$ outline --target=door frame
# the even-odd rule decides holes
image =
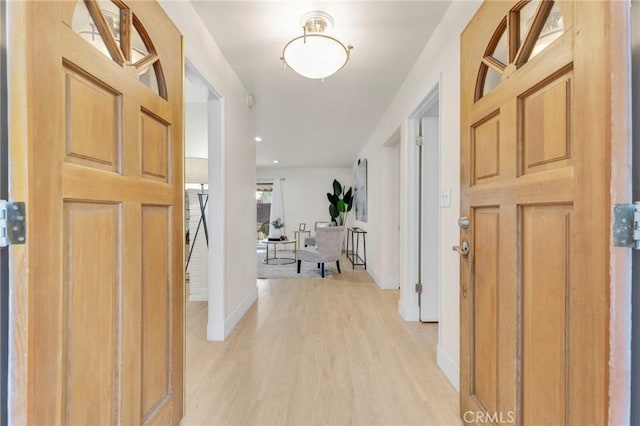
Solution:
[[[203,75],[187,57],[185,61],[185,78],[208,92],[207,111],[209,205],[207,223],[210,235],[216,236],[209,240],[208,260],[208,314],[206,339],[212,341],[223,341],[231,330],[225,330],[226,310],[225,296],[226,268],[225,246],[226,242],[225,209],[221,208],[214,208],[214,206],[224,206],[226,198],[225,121],[225,99],[221,94]]]
[[[7,9],[7,79],[8,91],[7,95],[9,118],[8,147],[11,157],[11,166],[8,192],[15,201],[28,201],[28,176],[29,172],[28,153],[23,141],[27,139],[27,121],[28,113],[25,101],[27,94],[27,79],[24,71],[27,67],[27,40],[15,29],[26,28],[26,2],[5,2]],[[30,244],[29,237],[28,217],[27,215],[26,241],[24,245],[12,246],[9,251],[9,308],[12,313],[9,328],[9,343],[8,410],[8,424],[27,424],[27,387],[29,340],[28,336],[29,324],[29,295],[27,278],[18,274],[23,263],[28,262]]]
[[[611,152],[609,157],[618,164],[627,164],[623,170],[611,170],[610,178],[611,210],[616,203],[630,203],[632,199],[632,138],[631,127],[632,123],[631,68],[631,21],[630,0],[616,2],[610,2],[608,10],[612,28],[618,28],[622,30],[612,32],[608,41],[610,55],[607,59],[611,67],[612,78],[609,88],[610,98],[617,101],[611,103],[610,126]],[[631,341],[632,323],[631,319],[632,253],[631,249],[613,247],[611,231],[609,236],[610,269],[609,344],[609,406],[608,421],[609,425],[628,424],[630,419],[631,403]]]
[[[404,229],[400,229],[399,237],[400,253],[400,299],[398,303],[399,314],[406,321],[420,321],[420,314],[418,304],[418,296],[413,285],[418,282],[419,252],[418,247],[419,241],[418,234],[420,218],[418,214],[419,206],[419,159],[415,141],[419,134],[420,121],[424,118],[428,110],[436,103],[441,111],[442,101],[442,77],[439,73],[438,78],[426,95],[405,120],[403,128],[401,144],[401,219],[405,224]],[[442,149],[442,114],[438,116],[438,151],[440,156]],[[441,287],[441,272],[439,267],[437,282],[439,290]],[[438,230],[442,222],[442,212],[438,213]],[[441,291],[439,291],[438,307],[441,312]],[[438,249],[438,264],[440,264],[442,252]],[[440,186],[441,172],[439,168],[438,177],[438,186]],[[440,245],[441,236],[439,231],[437,244]]]
[[[631,400],[636,402],[631,404],[630,424],[640,424],[640,251],[635,251],[632,256],[632,299],[631,340],[632,344],[631,353]],[[631,45],[632,57],[631,61],[632,75],[631,83],[632,95],[632,116],[637,117],[640,111],[640,0],[631,0]],[[640,126],[633,126],[632,135],[632,149],[633,159],[632,164],[636,165],[633,169],[633,200],[640,200],[640,167],[636,166],[640,163]]]
[[[9,351],[8,347],[9,317],[8,313],[9,307],[9,257],[8,248],[0,248],[0,377],[0,424],[8,424],[7,414],[8,406],[7,387],[8,383],[8,359]],[[7,80],[7,35],[6,2],[0,2],[0,54],[0,199],[8,199],[8,141]]]

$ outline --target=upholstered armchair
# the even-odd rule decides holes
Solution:
[[[319,228],[324,228],[333,226],[333,222],[324,222],[316,221],[314,227],[314,232],[318,233],[317,232]],[[315,246],[316,244],[316,235],[312,236],[304,238],[304,245],[305,247],[310,246]]]
[[[315,247],[308,247],[297,249],[297,272],[300,273],[301,265],[301,261],[316,262],[321,269],[321,275],[324,279],[325,263],[336,262],[338,272],[341,273],[340,266],[340,260],[346,229],[342,226],[338,227],[326,227],[317,229],[315,240],[316,244]]]

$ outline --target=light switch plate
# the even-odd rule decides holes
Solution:
[[[446,208],[450,208],[451,206],[451,187],[444,187],[441,189],[440,198],[440,207]]]

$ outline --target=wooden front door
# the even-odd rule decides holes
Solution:
[[[181,35],[156,2],[137,2],[83,0],[12,3],[13,59],[24,64],[23,76],[14,75],[12,136],[14,189],[23,189],[27,203],[28,245],[14,261],[13,286],[25,299],[15,301],[14,369],[12,419],[17,423],[44,425],[177,424],[183,413],[183,190],[182,91],[183,59]]]
[[[620,182],[629,182],[627,160],[612,154],[618,128],[626,129],[626,59],[625,5],[621,2],[498,1],[483,4],[462,35],[461,58],[462,109],[461,138],[461,216],[468,216],[470,227],[461,230],[461,242],[469,243],[470,253],[461,257],[461,418],[467,423],[489,424],[510,423],[535,426],[605,424],[609,422],[611,269],[610,222],[614,170]]]

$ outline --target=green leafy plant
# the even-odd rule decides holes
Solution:
[[[279,217],[272,221],[271,224],[275,229],[280,229],[284,227],[284,223],[283,223],[281,218]]]
[[[334,179],[333,184],[333,193],[327,193],[327,197],[330,203],[329,210],[332,222],[339,226],[345,225],[348,212],[350,212],[353,206],[353,200],[352,189],[350,186],[348,190],[337,181],[337,179]]]

